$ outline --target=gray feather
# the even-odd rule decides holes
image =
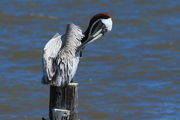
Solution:
[[[73,24],[68,24],[67,27],[66,32],[63,36],[63,42],[61,47],[61,42],[59,45],[59,42],[56,41],[57,38],[57,37],[51,39],[47,44],[44,49],[45,52],[43,56],[45,68],[46,68],[44,76],[47,76],[45,77],[49,80],[43,79],[43,83],[50,84],[56,86],[64,86],[70,83],[76,72],[79,61],[79,56],[76,56],[76,52],[77,48],[81,45],[81,41],[84,36],[80,28],[77,26]],[[54,45],[55,41],[58,43]],[[55,50],[51,50],[55,48],[57,49]],[[51,42],[51,40],[54,41],[54,42]],[[52,39],[56,39],[54,40],[52,40]]]
[[[55,63],[54,62],[58,54],[58,53],[60,50],[62,44],[61,37],[57,32],[47,43],[44,48],[43,55],[43,76],[42,83],[47,84],[51,81],[52,81],[52,79],[55,74],[56,66],[54,66]]]

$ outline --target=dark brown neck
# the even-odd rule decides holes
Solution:
[[[88,38],[90,28],[88,26],[88,29],[83,33],[84,35],[83,40],[82,38],[81,43],[84,43]]]

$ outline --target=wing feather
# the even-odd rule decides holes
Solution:
[[[42,83],[47,84],[49,84],[52,80],[53,76],[55,75],[56,69],[56,58],[60,50],[62,45],[61,36],[59,33],[56,33],[47,43],[44,48],[43,55],[43,76]]]

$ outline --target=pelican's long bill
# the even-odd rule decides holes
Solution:
[[[106,33],[112,30],[112,24],[113,24],[112,20],[110,16],[104,13],[102,14],[98,14],[93,17],[90,21],[88,28],[85,32],[84,34],[85,36],[82,41],[81,44],[78,49],[77,52],[82,50],[86,45],[100,38]]]
[[[104,32],[103,34],[102,29],[100,30],[95,34],[91,37],[89,38],[84,42],[80,45],[78,50],[80,50],[88,44],[98,39],[104,35]]]

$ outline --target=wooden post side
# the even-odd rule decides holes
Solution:
[[[65,109],[65,88],[54,86],[50,86],[50,93],[49,108],[49,116],[50,120],[57,120],[53,117],[58,115],[53,115],[57,112],[54,111],[53,113],[54,108],[55,110],[58,109]]]
[[[49,110],[49,116],[50,120],[77,120],[78,118],[77,112],[78,102],[78,84],[76,83],[70,83],[68,86],[64,87],[50,86],[50,93]],[[68,114],[69,113],[71,114]]]
[[[70,119],[68,120],[77,120],[78,118],[78,110],[77,112],[78,104],[78,83],[69,83],[69,84],[66,89],[66,99],[65,97],[66,101],[66,109],[69,110],[70,110]]]

